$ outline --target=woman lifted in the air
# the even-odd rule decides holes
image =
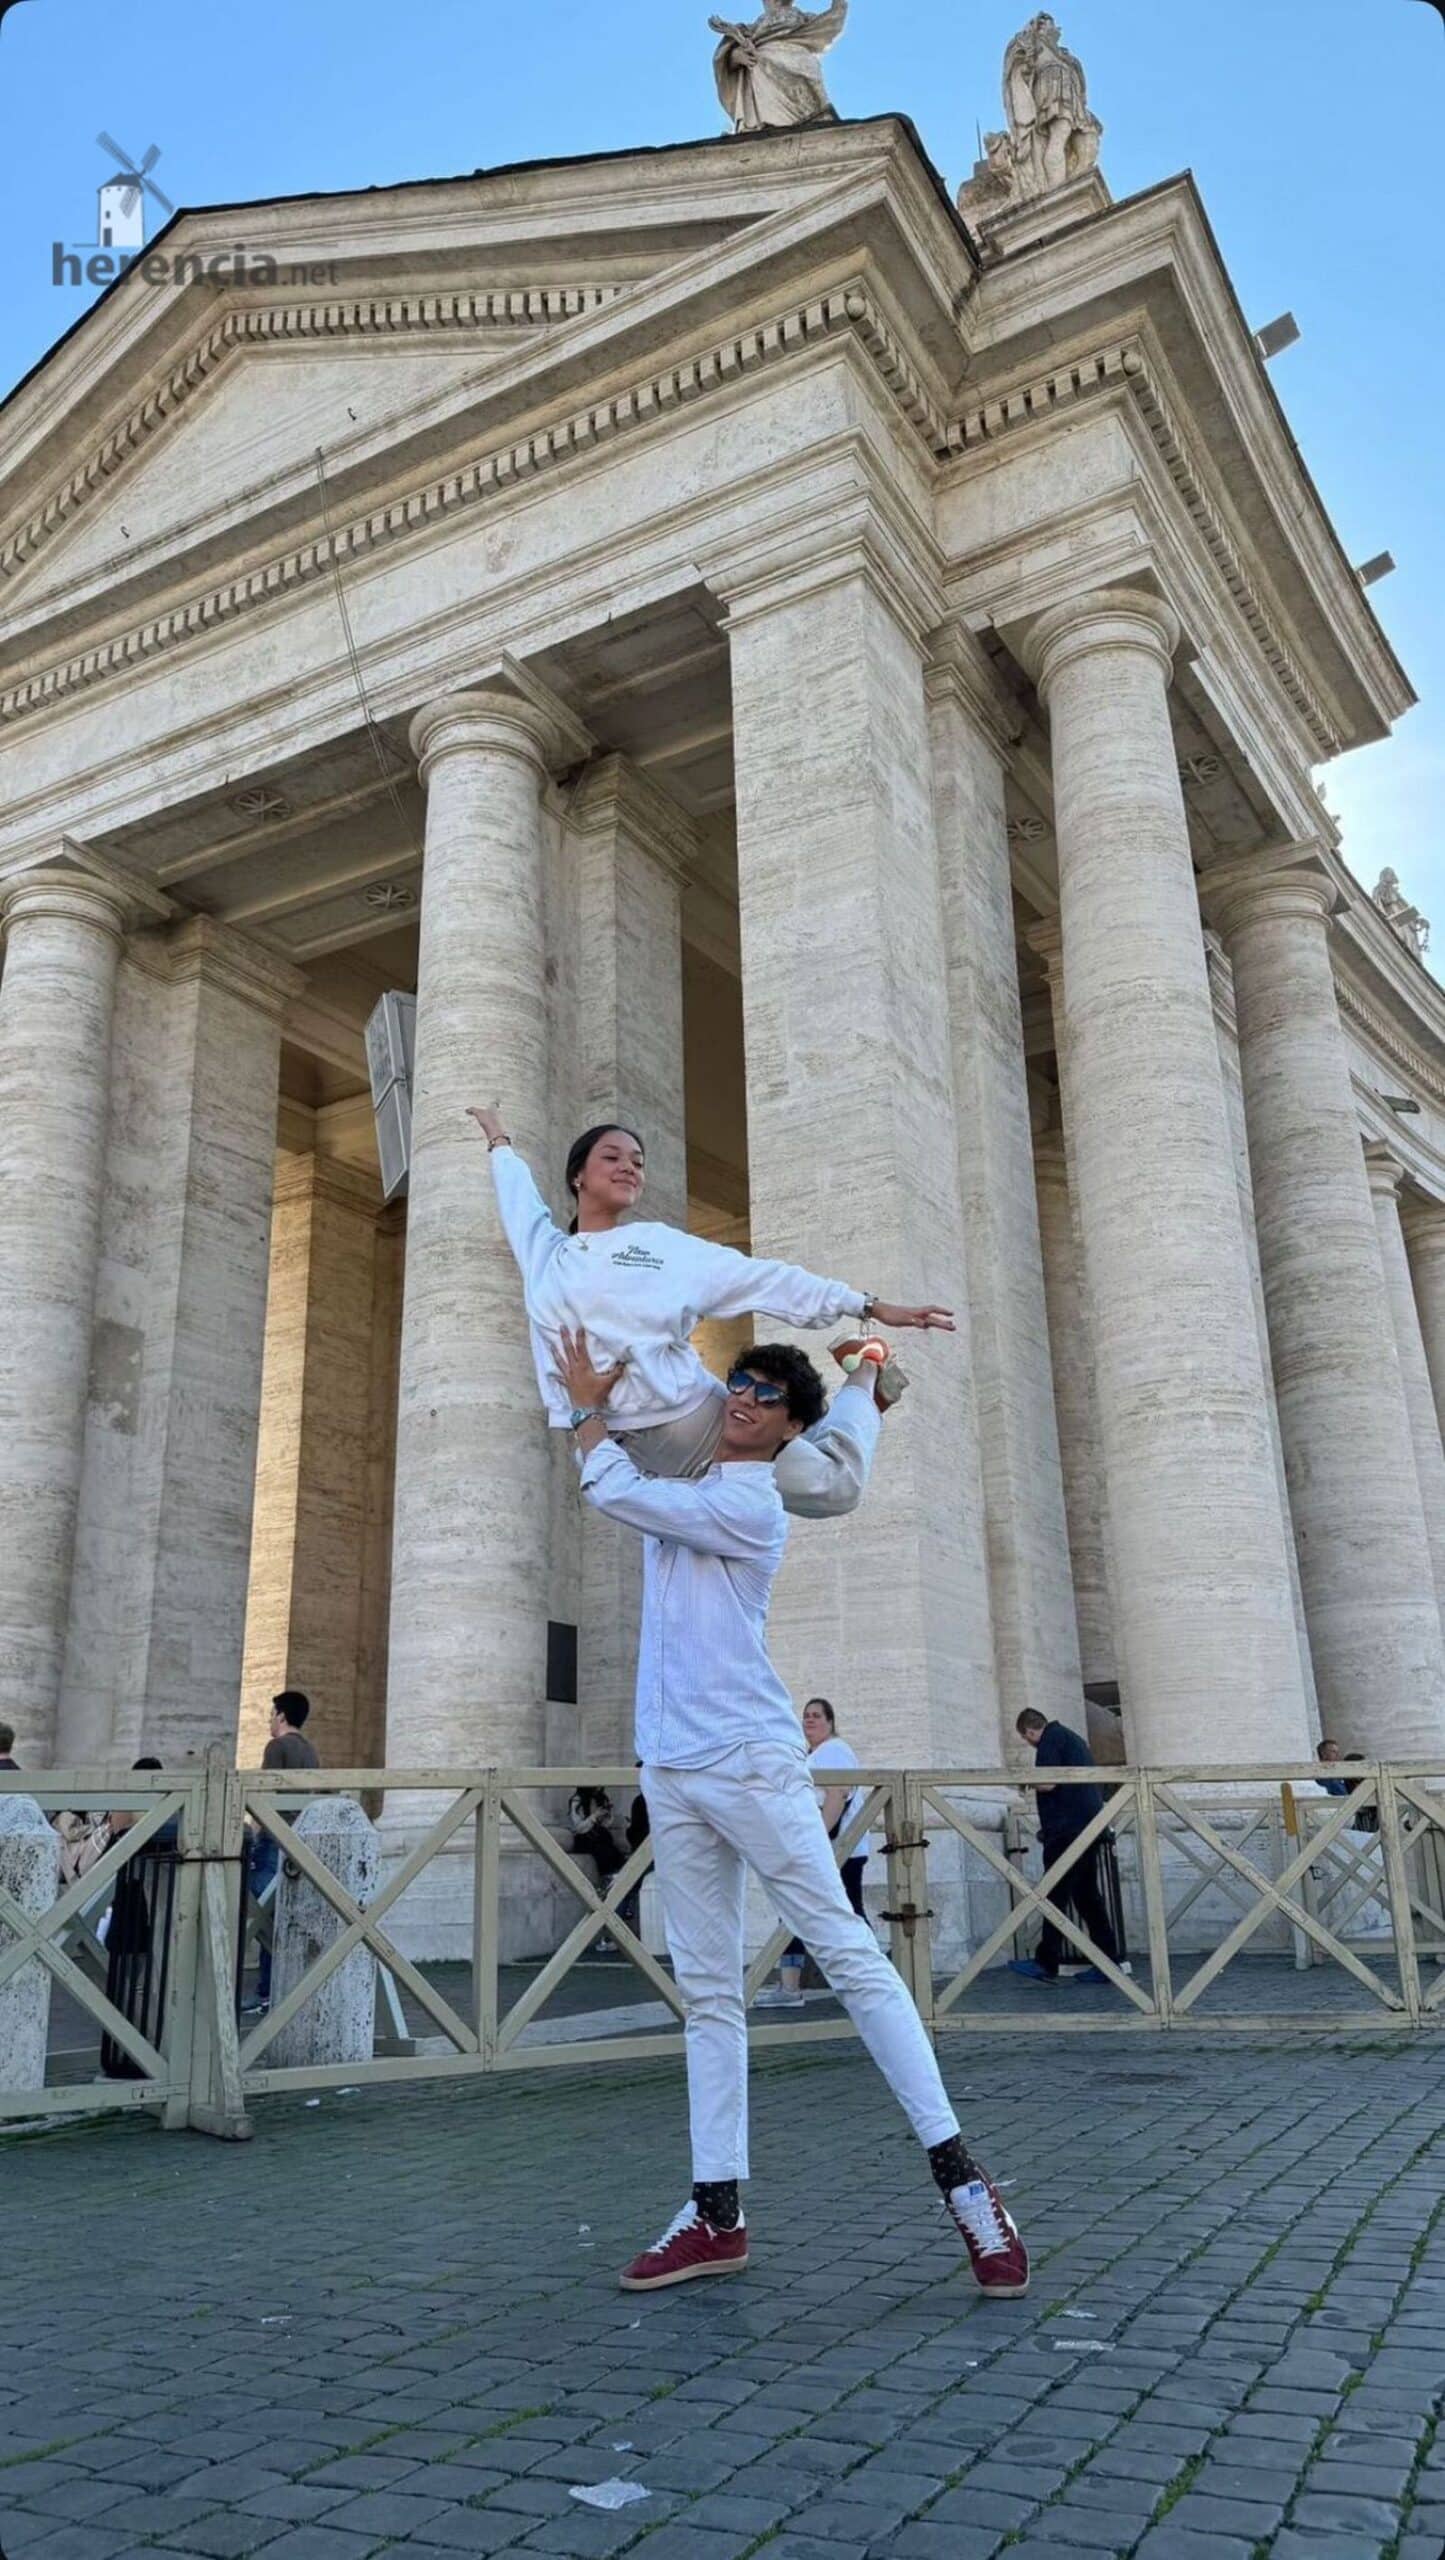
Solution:
[[[878,1412],[896,1400],[904,1381],[873,1328],[955,1330],[949,1309],[895,1305],[780,1261],[756,1260],[668,1225],[635,1218],[646,1180],[642,1139],[618,1125],[599,1125],[577,1140],[567,1158],[566,1181],[577,1208],[571,1234],[559,1230],[495,1108],[470,1113],[487,1138],[500,1216],[520,1269],[539,1383],[552,1427],[568,1429],[574,1409],[558,1371],[563,1331],[584,1335],[598,1368],[613,1364],[621,1374],[607,1406],[608,1428],[643,1472],[668,1479],[701,1477],[712,1463],[725,1416],[727,1391],[692,1348],[691,1336],[701,1321],[759,1315],[797,1329],[824,1329],[851,1317],[862,1333],[834,1348],[850,1374],[823,1423],[790,1444],[777,1464],[777,1482],[787,1511],[816,1520],[851,1512],[862,1498],[876,1444]]]

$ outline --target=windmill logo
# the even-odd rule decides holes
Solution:
[[[132,253],[143,250],[145,239],[145,200],[147,195],[169,215],[175,209],[150,174],[162,154],[153,142],[138,163],[107,133],[103,131],[97,137],[98,144],[117,164],[119,174],[105,178],[98,190],[97,246]]]

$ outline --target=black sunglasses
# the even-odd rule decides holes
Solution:
[[[787,1401],[788,1388],[774,1382],[758,1379],[745,1369],[741,1368],[731,1373],[727,1380],[727,1392],[737,1397],[750,1392],[760,1407],[774,1407]]]

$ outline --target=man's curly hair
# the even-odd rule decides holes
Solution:
[[[786,1388],[789,1418],[809,1429],[823,1419],[827,1409],[826,1392],[818,1370],[804,1353],[788,1345],[765,1345],[752,1348],[738,1359],[737,1367]]]

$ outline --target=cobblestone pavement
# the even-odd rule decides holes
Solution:
[[[0,2143],[0,2546],[7,2560],[110,2560],[138,2551],[274,2560],[438,2560],[500,2552],[679,2560],[1034,2560],[1135,2553],[1148,2560],[1439,2560],[1445,2540],[1445,2115],[1445,2040],[1259,2043],[1116,2036],[949,2042],[943,2062],[974,2145],[1005,2179],[1035,2249],[1036,2285],[1026,2303],[986,2305],[971,2289],[892,2104],[857,2049],[819,2049],[760,2064],[755,2075],[754,2267],[746,2279],[649,2299],[618,2294],[615,2269],[670,2216],[686,2190],[681,2076],[656,2064],[265,2103],[252,2144],[231,2149],[131,2121]],[[572,2491],[622,2478],[648,2494],[619,2512],[596,2511]]]

